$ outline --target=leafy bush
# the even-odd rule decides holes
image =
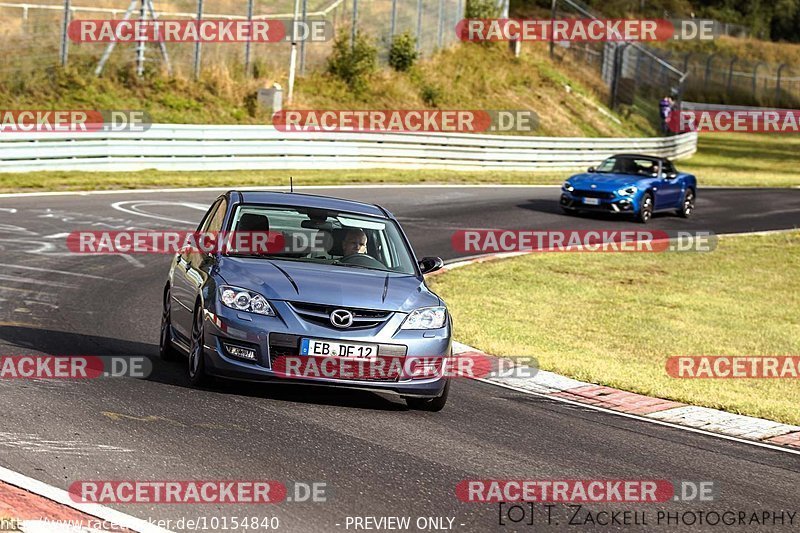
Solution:
[[[465,18],[470,19],[490,19],[499,17],[499,13],[496,0],[467,0],[465,15]]]
[[[369,77],[377,69],[377,49],[368,37],[360,32],[356,32],[355,41],[351,47],[350,34],[344,31],[339,33],[334,43],[331,55],[328,59],[327,72],[343,80],[353,92],[362,93],[367,90]]]
[[[413,65],[418,57],[416,49],[416,39],[408,32],[395,36],[392,42],[389,52],[389,65],[395,70],[399,72],[404,72],[409,70]]]

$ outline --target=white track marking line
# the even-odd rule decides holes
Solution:
[[[19,269],[28,270],[74,276],[100,280],[109,280],[110,278],[82,273],[37,267],[7,264],[0,263],[0,266],[10,269]]]
[[[141,533],[171,533],[170,531],[156,526],[148,522],[98,504],[90,504],[74,502],[68,492],[0,466],[0,480],[11,485],[33,493],[70,508],[101,519],[107,520],[120,526]]]
[[[111,204],[112,208],[129,214],[171,222],[194,225],[199,221],[188,221],[150,213],[143,212],[139,210],[139,206],[180,206],[205,212],[208,208],[208,206],[192,202],[149,201],[147,200],[142,200],[138,201],[124,201],[116,202]],[[129,208],[127,204],[131,204]]]

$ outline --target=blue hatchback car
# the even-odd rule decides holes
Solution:
[[[657,211],[675,211],[680,217],[688,218],[694,210],[697,191],[697,181],[694,175],[678,172],[669,159],[635,154],[619,154],[606,159],[597,167],[588,168],[588,173],[574,175],[564,182],[559,203],[565,212],[570,214],[582,211],[594,211],[631,215],[640,222],[647,223]]]
[[[380,206],[320,196],[274,192],[231,191],[217,198],[203,218],[197,232],[267,232],[285,236],[285,246],[262,255],[229,250],[216,253],[185,252],[175,255],[164,287],[160,347],[162,357],[168,360],[180,352],[189,358],[187,371],[190,384],[200,385],[209,375],[241,380],[323,385],[365,389],[403,396],[411,408],[440,411],[447,401],[450,381],[444,372],[411,377],[406,374],[340,376],[288,376],[276,369],[280,359],[324,355],[338,360],[375,361],[382,358],[440,364],[440,369],[451,355],[451,319],[444,302],[426,286],[423,276],[444,266],[439,257],[416,258],[404,233],[394,216]]]

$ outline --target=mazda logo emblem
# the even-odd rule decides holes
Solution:
[[[350,311],[342,309],[337,309],[332,311],[330,315],[330,321],[333,326],[340,328],[345,328],[350,327],[353,323],[353,315]]]

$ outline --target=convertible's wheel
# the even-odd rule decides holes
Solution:
[[[204,339],[203,311],[199,306],[195,311],[193,321],[189,359],[188,372],[188,378],[191,385],[196,386],[204,385],[208,383],[209,379],[205,372]]]
[[[162,360],[169,361],[175,360],[178,354],[171,341],[171,293],[169,287],[165,291],[164,300],[162,308],[162,314],[160,331],[159,355]]]
[[[652,217],[653,211],[653,197],[651,193],[647,192],[642,198],[640,205],[639,211],[636,217],[638,221],[645,224],[649,222]]]
[[[678,215],[684,218],[689,218],[694,211],[695,195],[694,190],[688,187],[685,192],[683,202],[681,207],[677,211]]]
[[[407,397],[406,400],[408,407],[412,409],[433,412],[437,412],[442,410],[446,405],[449,393],[450,383],[450,378],[446,382],[444,389],[441,395],[437,397],[428,399],[426,398],[415,398]]]

